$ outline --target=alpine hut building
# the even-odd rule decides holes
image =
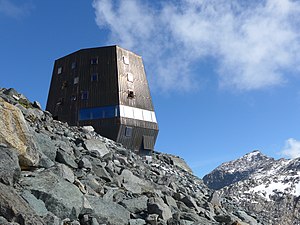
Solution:
[[[72,125],[91,125],[99,134],[122,144],[127,148],[132,149],[143,155],[148,155],[153,150],[158,133],[158,126],[147,80],[142,60],[142,58],[134,53],[117,46],[109,46],[107,47],[102,47],[82,49],[56,60],[54,66],[49,92],[46,109],[53,114],[54,118]]]

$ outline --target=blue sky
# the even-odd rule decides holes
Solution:
[[[115,1],[104,0],[50,1],[28,0],[0,0],[0,62],[1,70],[0,87],[13,87],[33,100],[38,100],[45,108],[54,60],[82,48],[117,44],[138,54],[143,57],[160,129],[156,149],[163,152],[179,155],[187,161],[197,175],[201,177],[223,162],[234,159],[256,149],[276,158],[283,157],[300,157],[300,79],[300,1],[282,0],[249,1],[203,0],[177,0],[161,1],[139,0]]]

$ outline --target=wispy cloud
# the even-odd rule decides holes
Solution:
[[[0,0],[0,13],[13,18],[20,18],[29,14],[33,7],[33,5],[29,2],[31,1],[24,1],[21,4],[11,0]]]
[[[197,80],[204,74],[197,74],[191,70],[208,57],[214,59],[217,66],[216,71],[219,77],[220,86],[244,90],[251,90],[284,84],[288,79],[288,72],[298,73],[300,69],[299,65],[300,57],[300,2],[291,0],[272,0],[256,1],[198,0],[162,1],[158,3],[148,0],[130,0],[126,1],[116,0],[94,0],[93,5],[96,15],[96,22],[101,29],[108,29],[111,34],[111,41],[115,42],[142,55],[145,60],[148,71],[153,77],[151,77],[157,86],[164,90],[174,89],[179,90],[189,90],[198,86]]]
[[[289,158],[296,158],[300,157],[300,141],[298,141],[292,138],[288,138],[290,139],[286,140],[285,146],[281,152],[281,154],[288,157]]]

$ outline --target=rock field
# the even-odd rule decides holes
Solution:
[[[189,167],[181,158],[167,154],[157,152],[153,153],[152,161],[146,160],[111,140],[105,138],[94,132],[92,127],[72,127],[59,121],[53,120],[50,112],[42,111],[38,102],[29,102],[26,97],[12,89],[1,88],[0,93],[0,224],[9,225],[63,225],[67,224],[76,225],[141,225],[145,224],[158,225],[198,225],[215,224],[234,225],[259,224],[254,215],[250,215],[226,198],[220,198],[216,192],[205,185],[202,180],[193,175]]]

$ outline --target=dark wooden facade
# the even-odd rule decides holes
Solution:
[[[117,46],[109,46],[96,48],[84,49],[78,51],[56,60],[54,66],[46,109],[51,112],[56,119],[67,122],[71,125],[92,125],[98,133],[123,144],[125,147],[141,151],[141,153],[149,153],[149,150],[153,150],[158,132],[158,128],[145,71],[141,57],[129,51]]]

